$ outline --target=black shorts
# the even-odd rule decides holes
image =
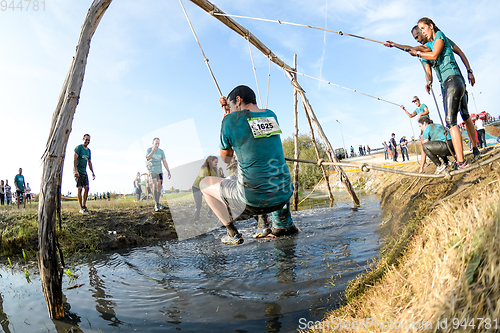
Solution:
[[[246,220],[251,218],[255,215],[269,214],[270,213],[279,210],[283,208],[287,202],[282,203],[282,204],[270,207],[257,207],[249,206],[239,198],[237,191],[237,181],[233,179],[226,179],[221,182],[220,187],[220,194],[228,209],[234,221],[242,220]]]
[[[88,178],[87,174],[79,174],[79,176],[77,179],[75,176],[76,186],[77,188],[84,187],[88,186],[89,184]]]
[[[24,191],[18,190],[16,190],[16,196],[19,197],[20,197],[21,193],[22,194],[24,195]]]
[[[26,194],[26,199],[31,199],[31,194]]]
[[[163,174],[161,173],[159,174],[155,173],[151,173],[151,178],[154,179],[158,179],[163,180]]]

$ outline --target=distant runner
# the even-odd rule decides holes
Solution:
[[[19,173],[15,176],[14,180],[14,184],[16,188],[17,207],[19,210],[19,206],[20,202],[22,196],[23,197],[23,201],[24,207],[25,209],[26,202],[26,198],[24,198],[25,188],[25,182],[24,177],[22,174],[22,168],[19,168]]]
[[[159,201],[160,201],[163,179],[162,162],[168,174],[169,180],[171,177],[170,171],[163,150],[159,148],[160,142],[160,138],[153,138],[153,146],[147,149],[147,153],[146,158],[147,162],[148,170],[151,176],[153,185],[153,195],[155,202],[154,212],[158,212],[165,207],[160,205]]]
[[[89,212],[86,206],[86,203],[89,190],[89,182],[87,173],[86,169],[87,163],[91,172],[92,172],[93,180],[95,180],[95,176],[91,160],[91,152],[88,146],[90,142],[90,135],[86,133],[83,137],[83,143],[77,146],[74,151],[74,175],[76,183],[77,189],[77,194],[78,200],[80,207],[79,214],[88,214]],[[82,196],[82,188],[84,192]]]

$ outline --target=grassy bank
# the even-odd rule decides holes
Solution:
[[[326,315],[322,323],[318,323],[312,331],[335,332],[339,327],[332,324],[344,323],[342,331],[360,332],[358,326],[347,328],[347,323],[364,322],[366,327],[360,330],[375,332],[388,331],[388,326],[366,326],[367,320],[371,319],[392,324],[391,329],[398,330],[397,324],[405,331],[414,324],[421,326],[420,330],[450,332],[458,330],[481,332],[500,327],[499,318],[500,306],[500,245],[498,241],[500,230],[500,162],[494,163],[454,178],[450,181],[428,180],[416,181],[412,178],[388,174],[372,173],[368,175],[360,173],[352,178],[365,178],[364,182],[373,190],[381,193],[384,216],[381,228],[389,229],[389,236],[380,252],[380,259],[373,263],[371,270],[351,282],[345,293],[345,305]],[[403,167],[409,171],[416,171],[418,166],[414,164]],[[425,171],[431,172],[436,168],[430,165]],[[442,325],[437,329],[438,321]]]
[[[132,200],[118,200],[87,201],[87,205],[90,211],[88,215],[79,215],[79,204],[74,201],[63,201],[61,209],[61,221],[56,223],[56,230],[59,243],[64,254],[86,253],[113,249],[126,246],[143,245],[153,241],[176,238],[175,230],[169,210],[159,213],[153,213],[153,202],[136,202]],[[26,209],[19,209],[15,206],[0,206],[0,253],[2,258],[14,256],[20,257],[23,251],[31,258],[35,257],[38,249],[38,240],[37,203],[27,204]],[[180,201],[185,194],[175,194]]]

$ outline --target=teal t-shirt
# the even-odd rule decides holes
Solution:
[[[147,161],[147,166],[150,173],[162,174],[162,160],[165,159],[165,155],[163,151],[163,150],[158,148],[153,154],[152,158],[151,159]],[[147,153],[146,156],[150,154],[152,150],[152,147],[151,147],[147,149]]]
[[[425,112],[425,108],[428,107],[424,104],[421,104],[420,107],[418,107],[413,111],[417,113],[417,115]],[[425,117],[428,117],[428,115],[425,115]]]
[[[434,48],[434,44],[437,39],[442,39],[444,42],[444,47],[441,53],[438,57],[434,66],[436,73],[441,84],[450,76],[455,75],[461,75],[458,65],[454,57],[453,51],[452,49],[455,44],[446,37],[442,31],[438,31],[435,36],[434,41],[429,42],[424,45],[428,46],[432,51]]]
[[[444,133],[444,128],[442,125],[438,124],[429,124],[424,131],[422,135],[423,139],[424,140],[429,139],[429,141],[442,141],[451,140],[451,137],[449,131],[447,131],[446,140],[443,131]]]
[[[23,191],[24,189],[24,176],[22,175],[17,174],[14,179],[14,183],[16,184],[20,191]]]
[[[248,109],[227,114],[222,121],[220,139],[220,149],[227,150],[232,148],[236,154],[238,162],[238,194],[241,200],[251,207],[271,207],[287,202],[293,193],[293,185],[288,168],[285,161],[280,135],[274,134],[267,136],[261,134],[256,128],[262,128],[267,127],[268,133],[276,133],[276,128],[271,128],[271,118],[279,126],[275,113],[269,109],[262,112],[250,112]],[[269,122],[256,123],[252,129],[248,120],[256,118],[269,119]]]
[[[84,148],[83,145],[78,145],[74,150],[77,155],[78,155],[77,162],[77,169],[78,173],[82,175],[87,175],[86,168],[89,160],[91,160],[91,152],[89,148]]]

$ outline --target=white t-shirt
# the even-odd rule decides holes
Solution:
[[[477,130],[481,130],[484,129],[484,123],[482,119],[478,119],[476,122],[476,126]]]

